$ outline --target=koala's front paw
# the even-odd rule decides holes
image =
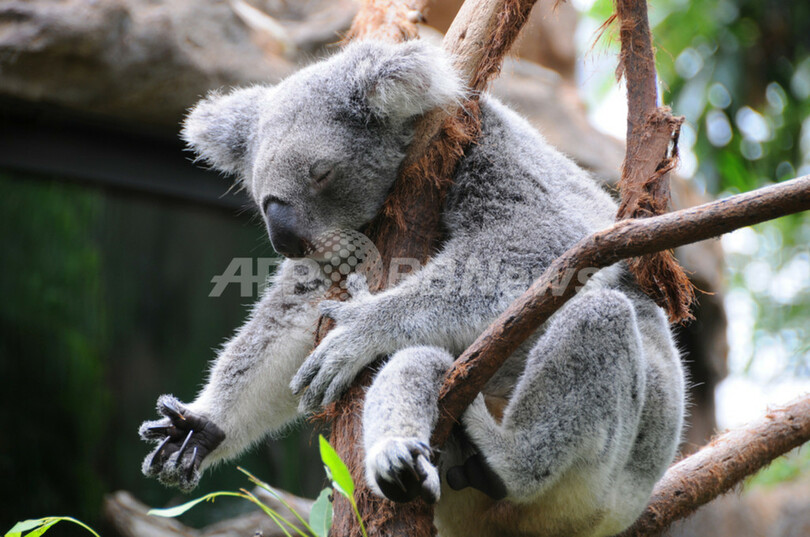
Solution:
[[[419,496],[429,503],[434,503],[438,500],[440,492],[440,478],[437,470],[430,462],[430,449],[427,444],[414,438],[387,438],[376,443],[369,451],[366,462],[367,479],[378,487],[384,496],[391,500],[399,502],[408,502]]]
[[[186,492],[195,488],[201,476],[200,468],[205,457],[223,442],[225,436],[224,432],[210,420],[189,410],[173,396],[163,395],[158,400],[158,412],[166,417],[159,420],[144,422],[139,429],[139,434],[143,440],[150,442],[159,442],[157,448],[146,457],[142,466],[142,472],[148,477],[156,477],[164,484],[177,487]]]
[[[361,287],[365,284],[365,279],[355,278],[353,294],[355,299],[349,302],[343,302],[327,300],[319,304],[322,314],[335,320],[337,325],[322,341],[306,360],[291,381],[290,388],[295,395],[303,394],[299,406],[301,412],[314,412],[324,405],[336,401],[347,390],[358,374],[380,354],[385,354],[384,337],[374,319],[374,307],[366,288]]]
[[[372,350],[367,334],[344,326],[337,326],[324,339],[305,361],[291,381],[290,388],[296,396],[303,393],[299,405],[299,410],[303,412],[313,412],[325,405],[335,401],[346,391],[363,368],[375,359],[376,353]]]

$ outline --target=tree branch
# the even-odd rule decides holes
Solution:
[[[810,396],[804,396],[783,407],[772,410],[757,422],[715,437],[707,446],[671,467],[655,487],[650,503],[642,515],[621,537],[651,537],[659,535],[674,521],[686,517],[711,500],[724,493],[780,456],[810,440]]]
[[[657,81],[654,50],[648,21],[646,0],[614,0],[617,18],[620,22],[621,53],[617,69],[617,77],[624,76],[627,84],[628,113],[627,118],[626,154],[619,183],[622,199],[616,219],[641,218],[663,214],[667,211],[670,201],[669,174],[678,164],[678,139],[683,117],[673,117],[668,107],[658,107]],[[695,299],[694,288],[671,251],[660,251],[632,260],[627,264],[642,289],[667,311],[672,322],[679,322],[693,318],[689,308]]]
[[[584,238],[552,263],[524,294],[512,303],[476,340],[456,361],[447,375],[439,398],[440,418],[432,438],[433,446],[441,446],[448,437],[452,426],[494,373],[517,348],[575,293],[577,287],[593,274],[593,269],[603,268],[620,260],[672,248],[718,236],[736,229],[786,215],[810,209],[810,175],[695,207],[644,219],[621,220],[607,229]]]

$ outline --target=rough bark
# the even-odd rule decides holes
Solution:
[[[674,117],[667,107],[658,107],[657,83],[654,52],[647,14],[647,0],[615,0],[616,14],[620,24],[621,52],[617,75],[626,79],[628,108],[626,155],[619,184],[622,195],[622,201],[616,219],[648,217],[666,213],[670,200],[669,172],[676,167],[678,160],[677,146],[682,117]],[[691,319],[690,307],[694,299],[694,288],[671,251],[662,251],[631,260],[628,264],[640,286],[668,312],[671,321],[679,322]]]
[[[456,68],[470,91],[470,101],[451,114],[437,112],[428,114],[421,120],[400,174],[382,212],[366,231],[375,243],[387,269],[392,258],[410,258],[425,263],[441,241],[439,222],[443,201],[459,158],[478,132],[477,102],[476,96],[499,71],[503,57],[516,38],[535,0],[467,0],[444,39],[443,46],[452,56]],[[363,479],[362,427],[360,418],[364,391],[362,387],[370,381],[370,375],[367,371],[355,386],[336,404],[327,411],[332,423],[331,441],[348,466],[358,486],[355,496],[360,513],[371,535],[409,535],[414,537],[435,535],[432,519],[432,507],[419,500],[402,505],[382,500],[371,494]],[[370,0],[361,8],[350,36],[402,39],[412,37],[408,26],[421,17],[419,9],[403,10],[399,1]],[[339,498],[335,503],[334,525],[330,534],[341,537],[360,535],[349,503]],[[382,28],[364,28],[376,24]]]
[[[575,294],[577,288],[599,268],[608,266],[620,260],[672,248],[718,236],[733,230],[782,216],[810,209],[810,175],[695,207],[644,219],[631,219],[619,221],[609,228],[584,238],[552,263],[540,278],[483,332],[469,348],[456,360],[445,381],[439,400],[440,418],[432,438],[433,446],[441,446],[448,437],[452,426],[494,373],[519,345],[568,300]]]
[[[693,455],[672,466],[655,488],[649,505],[634,525],[622,533],[620,537],[651,537],[659,535],[674,521],[688,516],[701,506],[732,488],[748,476],[753,474],[780,456],[810,440],[810,396],[804,396],[783,407],[772,410],[757,422],[718,436],[708,445]]]
[[[3,0],[0,6],[0,94],[35,101],[49,102],[95,116],[112,117],[143,125],[170,125],[174,131],[185,110],[203,94],[237,79],[245,83],[274,82],[295,71],[294,64],[278,54],[269,54],[254,42],[253,33],[234,13],[229,3],[215,0],[110,0],[99,2],[83,0]]]

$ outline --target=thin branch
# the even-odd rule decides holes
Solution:
[[[513,302],[476,340],[456,361],[447,375],[439,399],[440,418],[432,436],[432,444],[439,447],[446,441],[453,425],[495,372],[516,349],[576,292],[577,287],[593,274],[593,269],[603,268],[621,260],[705,240],[739,228],[810,209],[810,175],[691,208],[645,219],[622,220],[607,229],[586,237],[554,261],[523,295]]]
[[[646,0],[616,0],[615,5],[616,14],[621,25],[620,30],[621,53],[617,70],[617,78],[624,77],[627,83],[628,101],[628,111],[626,136],[628,151],[628,156],[636,152],[641,140],[641,134],[646,128],[647,117],[657,109],[657,93],[655,59],[648,19]]]
[[[615,0],[616,14],[620,24],[621,53],[616,74],[626,79],[628,109],[627,122],[626,153],[619,185],[623,196],[616,219],[641,218],[667,213],[670,201],[669,174],[678,164],[678,139],[683,118],[673,116],[667,107],[658,107],[657,81],[654,50],[648,21],[646,0]],[[694,288],[671,251],[661,251],[630,261],[628,265],[642,289],[667,311],[672,322],[680,322],[692,318],[690,307],[694,300]]]
[[[705,447],[671,467],[655,487],[650,503],[640,518],[629,528],[622,533],[620,537],[657,537],[674,521],[688,516],[701,506],[734,487],[746,477],[753,474],[780,456],[810,440],[810,396],[804,396],[783,407],[772,410],[760,420],[745,427],[731,431],[716,437]]]

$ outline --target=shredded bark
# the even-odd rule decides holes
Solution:
[[[511,47],[519,34],[519,30],[523,27],[534,4],[534,1],[516,0],[506,0],[499,10],[494,30],[488,37],[483,48],[483,56],[476,71],[469,84],[474,91],[482,91],[491,79],[495,77],[500,71],[504,56]]]
[[[663,214],[670,208],[669,174],[678,164],[678,139],[683,117],[673,117],[669,108],[657,106],[658,99],[654,53],[647,15],[647,0],[615,0],[616,16],[620,22],[621,53],[617,69],[617,78],[624,76],[627,83],[628,108],[626,154],[619,183],[622,200],[616,219],[643,218]],[[665,251],[631,260],[628,265],[642,289],[667,311],[671,322],[683,322],[693,319],[690,309],[695,299],[694,287],[672,253]]]
[[[441,209],[452,182],[456,167],[469,144],[473,143],[480,130],[478,101],[474,99],[467,102],[459,113],[444,120],[440,131],[420,156],[405,163],[394,186],[377,218],[364,229],[364,233],[373,239],[386,236],[390,247],[380,248],[384,271],[381,283],[388,282],[388,270],[394,257],[407,257],[417,259],[424,263],[434,254],[442,240],[440,225]],[[419,210],[425,202],[440,210],[434,211]]]

